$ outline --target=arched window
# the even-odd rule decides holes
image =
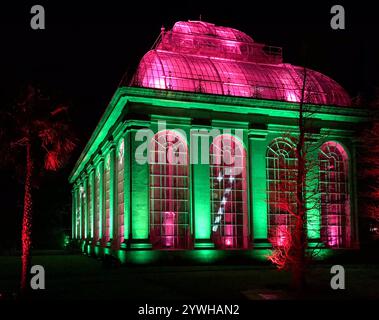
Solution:
[[[167,130],[156,133],[150,144],[149,162],[150,172],[150,236],[153,248],[168,249],[188,248],[190,243],[189,214],[189,181],[187,145],[185,139],[175,131]]]
[[[81,216],[81,237],[82,239],[86,239],[87,237],[87,213],[86,208],[87,210],[86,197],[85,189],[82,184],[82,186],[80,186],[80,198]]]
[[[76,238],[79,239],[81,238],[80,228],[81,224],[81,210],[80,206],[81,204],[81,200],[80,187],[78,187],[76,191]]]
[[[88,224],[88,238],[91,239],[93,238],[93,213],[92,200],[93,202],[92,196],[92,192],[93,188],[92,183],[92,175],[91,173],[87,186],[87,204]]]
[[[95,240],[99,240],[101,227],[100,205],[100,173],[99,169],[97,169],[95,174],[94,193],[94,206],[95,210],[94,229],[94,238]]]
[[[268,238],[273,245],[280,246],[285,245],[287,240],[293,229],[295,223],[293,213],[296,213],[297,208],[296,199],[296,187],[297,161],[294,143],[289,139],[281,138],[277,138],[267,147],[266,156],[267,193],[268,201]]]
[[[246,153],[241,141],[230,135],[224,134],[215,138],[210,148],[210,162],[211,194],[211,209],[212,239],[217,248],[227,249],[248,248],[248,230],[246,182]]]
[[[105,237],[105,241],[110,241],[110,189],[110,157],[108,154],[107,159],[105,164],[104,173],[104,182],[105,202],[105,234],[104,232]]]
[[[117,157],[117,195],[118,225],[118,239],[119,243],[124,242],[124,140],[121,140],[118,148]]]
[[[326,142],[321,146],[319,155],[320,173],[321,213],[321,240],[329,247],[348,247],[350,243],[350,205],[348,179],[348,157],[346,152],[340,144],[335,142]]]

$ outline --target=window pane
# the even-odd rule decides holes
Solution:
[[[248,248],[248,234],[246,182],[246,153],[242,144],[235,138],[229,135],[222,135],[215,138],[210,149],[210,168],[211,190],[211,208],[212,238],[217,248],[227,249]]]
[[[319,155],[320,170],[321,214],[321,240],[329,247],[345,247],[349,246],[350,238],[350,210],[348,184],[347,178],[348,160],[347,154],[341,145],[335,142],[328,142],[322,145]]]
[[[280,246],[285,244],[294,226],[294,219],[291,212],[296,212],[296,202],[295,198],[296,184],[296,168],[297,160],[292,142],[283,138],[277,138],[267,147],[266,158],[267,194],[268,200],[268,236],[271,243]]]
[[[190,244],[189,223],[189,210],[188,201],[189,197],[188,182],[188,163],[187,144],[178,134],[173,131],[168,130],[157,133],[154,137],[150,146],[150,159],[154,159],[150,165],[150,236],[154,248],[165,249],[189,248]]]

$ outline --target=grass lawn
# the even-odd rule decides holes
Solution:
[[[261,293],[279,293],[280,297],[291,298],[288,288],[290,277],[288,273],[276,271],[273,267],[248,265],[240,266],[144,266],[122,267],[111,269],[104,268],[101,262],[89,257],[80,255],[43,255],[33,257],[33,264],[39,264],[45,268],[46,276],[46,290],[33,291],[34,299],[124,299],[140,301],[175,301],[206,300],[211,299],[215,301],[262,299]],[[379,299],[379,270],[378,265],[345,265],[346,277],[346,290],[332,290],[329,285],[331,277],[330,270],[331,265],[317,265],[312,267],[308,278],[310,290],[301,298],[308,299],[350,299],[354,298],[369,299]],[[19,281],[20,267],[20,259],[16,257],[0,257],[0,294],[10,295],[17,290]]]

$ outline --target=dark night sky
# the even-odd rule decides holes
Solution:
[[[257,41],[283,47],[285,61],[295,64],[305,64],[309,67],[322,72],[338,81],[354,96],[360,91],[369,91],[378,81],[377,76],[379,69],[378,12],[373,5],[344,5],[346,12],[346,31],[333,31],[329,25],[331,4],[315,2],[310,4],[289,3],[289,1],[229,1],[225,4],[221,1],[216,2],[196,1],[179,1],[171,3],[158,1],[153,4],[143,1],[133,1],[132,5],[127,0],[116,2],[112,1],[90,2],[75,1],[31,2],[27,5],[19,5],[4,10],[0,21],[1,33],[1,95],[14,96],[20,85],[27,82],[36,83],[67,100],[71,105],[75,121],[87,139],[116,88],[125,71],[132,71],[138,61],[149,49],[159,34],[161,26],[171,27],[178,20],[198,19],[201,13],[203,20],[240,29],[250,35]],[[34,31],[29,26],[31,4],[44,4],[46,12],[46,30]]]
[[[215,2],[199,1],[177,1],[172,3],[157,1],[152,4],[146,1],[79,1],[56,1],[32,1],[28,4],[1,4],[0,29],[0,80],[1,103],[11,103],[23,85],[30,83],[36,84],[69,104],[71,108],[71,116],[81,141],[78,152],[82,150],[122,77],[126,70],[132,71],[140,59],[151,47],[158,35],[162,24],[168,29],[178,20],[198,20],[200,13],[202,20],[236,28],[253,37],[255,41],[283,47],[285,61],[299,65],[304,64],[333,78],[348,90],[353,98],[358,92],[371,93],[379,83],[379,18],[379,13],[372,1],[365,4],[361,1],[353,5],[337,1],[323,3],[316,1],[299,3],[286,1],[219,1]],[[335,31],[330,28],[330,9],[333,4],[343,4],[346,11],[346,31]],[[46,11],[46,30],[31,30],[30,25],[30,7],[35,4],[42,4]],[[60,187],[67,177],[61,175],[49,182]],[[1,198],[11,196],[2,192]],[[3,181],[0,188],[6,189]],[[71,163],[67,171],[73,167]]]

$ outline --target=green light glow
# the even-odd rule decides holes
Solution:
[[[73,189],[71,191],[71,197],[72,201],[71,208],[71,238],[74,239],[75,239],[75,205],[75,190],[73,185]]]
[[[127,102],[132,102],[139,103],[166,108],[176,108],[205,110],[223,112],[229,113],[232,109],[234,113],[239,113],[245,115],[250,114],[294,118],[298,118],[297,104],[287,102],[234,97],[218,96],[192,93],[176,92],[170,92],[167,96],[167,91],[142,88],[124,87],[118,88],[107,108],[99,124],[95,130],[77,162],[69,178],[69,182],[73,183],[94,155],[99,147],[104,141],[110,129],[116,122],[119,118]],[[312,106],[315,111],[314,119],[317,119],[338,122],[347,122],[358,123],[364,121],[367,116],[364,110],[352,107],[346,108],[337,108],[330,106]]]
[[[131,248],[136,249],[151,249],[152,247],[151,243],[132,243],[130,244]]]
[[[211,263],[215,262],[221,258],[223,254],[223,252],[219,250],[210,250],[202,249],[204,250],[200,250],[190,251],[189,254],[192,259],[201,263]]]
[[[132,190],[131,194],[132,200],[132,231],[133,239],[148,239],[149,235],[149,168],[147,163],[142,165],[137,163],[138,162],[133,161],[132,168]],[[138,142],[135,142],[134,135],[137,130],[133,129],[133,146],[134,151]],[[135,153],[136,160],[137,159],[144,156],[133,151],[131,153],[132,157]]]
[[[76,225],[77,221],[77,215],[76,210],[77,212],[76,191],[76,187],[74,184],[72,192],[72,233],[73,239],[77,239],[77,229]]]
[[[150,225],[149,202],[149,165],[139,165],[135,159],[142,155],[135,154],[136,147],[141,142],[135,142],[134,134],[141,127],[156,128],[153,120],[131,120],[123,117],[129,109],[138,107],[142,103],[152,109],[159,107],[163,115],[151,115],[153,119],[160,117],[166,119],[165,113],[172,113],[169,123],[175,128],[180,128],[186,131],[188,138],[190,129],[197,126],[190,123],[194,110],[207,114],[215,113],[227,119],[228,115],[234,113],[239,114],[241,120],[212,120],[209,129],[215,128],[217,123],[227,126],[247,127],[249,122],[255,127],[253,115],[257,117],[260,130],[250,128],[248,142],[244,141],[248,148],[249,162],[249,199],[250,231],[256,241],[255,249],[246,251],[246,256],[262,261],[266,260],[266,255],[270,250],[266,248],[267,228],[266,152],[267,144],[291,127],[288,123],[298,116],[297,107],[294,103],[253,99],[166,91],[138,88],[119,88],[108,107],[101,121],[78,161],[70,177],[70,182],[75,182],[73,197],[72,235],[77,238],[88,235],[94,237],[94,221],[91,230],[87,230],[88,225],[86,219],[89,208],[92,208],[92,217],[95,217],[94,202],[94,176],[91,172],[92,167],[100,172],[99,191],[99,239],[103,238],[105,218],[105,205],[103,172],[104,168],[103,160],[97,161],[110,150],[110,200],[110,221],[109,226],[111,239],[115,237],[117,223],[114,219],[117,211],[115,188],[115,150],[110,146],[112,138],[125,139],[124,166],[124,240],[140,240],[128,242],[129,251],[119,250],[113,251],[123,263],[128,262],[139,264],[150,263],[163,256],[162,252],[150,251],[149,234]],[[194,228],[194,250],[182,251],[181,255],[202,263],[209,263],[217,261],[234,253],[212,249],[214,245],[210,240],[211,234],[210,169],[208,164],[192,164],[190,170],[190,216],[193,221],[190,226]],[[364,119],[363,112],[354,108],[337,108],[330,106],[313,106],[317,111],[314,117],[316,120],[357,123]],[[314,204],[320,202],[318,198],[308,202],[307,223],[308,237],[313,240],[320,240],[320,210]],[[83,172],[90,172],[88,183],[91,187],[91,204],[86,205],[76,202],[79,196],[78,187],[83,180]],[[109,248],[85,246],[80,248],[89,255],[92,249],[96,254],[111,252]],[[319,255],[321,260],[332,254],[330,249],[322,249]],[[78,210],[80,210],[80,228],[75,227]],[[273,117],[277,117],[276,121],[281,123],[270,122]],[[179,109],[185,113],[186,118],[182,117]],[[343,134],[342,130],[336,129],[337,134]],[[117,135],[112,131],[117,126]],[[201,154],[199,144],[198,154]]]
[[[265,161],[266,149],[267,144],[265,140],[260,140],[252,138],[248,138],[250,142],[249,147],[249,154],[252,165],[250,169],[251,183],[250,187],[252,196],[251,202],[253,207],[253,211],[252,228],[255,239],[267,239],[267,205],[266,182],[266,165]]]
[[[110,174],[110,182],[109,199],[110,197],[109,204],[109,211],[110,209],[109,217],[110,221],[109,222],[109,229],[110,239],[114,239],[114,222],[115,202],[115,149],[116,148],[112,147],[109,154],[110,160],[109,166]]]
[[[195,248],[198,249],[204,249],[215,248],[215,244],[212,242],[208,242],[210,241],[203,242],[197,241],[195,244]]]
[[[83,196],[82,203],[83,209],[82,207],[83,212],[84,228],[84,233],[83,238],[87,238],[88,234],[88,214],[87,207],[88,209],[87,202],[87,177],[86,175],[83,184]]]
[[[67,248],[70,244],[70,236],[66,234],[64,234],[63,237],[63,248]]]
[[[91,193],[90,198],[91,200],[89,204],[89,210],[91,213],[91,227],[89,231],[90,231],[90,238],[93,239],[94,237],[94,220],[95,212],[94,201],[95,197],[94,180],[94,171],[92,167],[91,170],[89,177],[89,184]]]
[[[130,131],[125,133],[124,142],[124,240],[129,239],[130,229],[130,202],[131,197],[130,178],[131,180],[130,171],[130,163],[131,151],[129,141]]]
[[[313,153],[308,155],[309,169],[307,173],[306,196],[307,200],[307,234],[309,239],[320,239],[320,231],[321,223],[320,208],[321,196],[319,192],[319,188],[318,184],[319,180],[318,154],[318,148]]]
[[[124,93],[118,89],[113,97],[102,118],[99,124],[96,128],[90,139],[77,162],[74,169],[70,175],[69,180],[71,183],[76,180],[78,176],[83,170],[84,168],[91,159],[98,149],[100,145],[105,139],[111,127],[115,124],[116,120],[120,117],[121,113],[125,106],[127,98],[122,96]]]
[[[139,103],[144,103],[167,108],[178,107],[189,109],[203,109],[220,112],[230,112],[232,107],[233,112],[243,114],[253,114],[293,118],[298,119],[299,115],[298,111],[298,103],[270,100],[265,100],[246,98],[219,96],[192,93],[178,92],[169,92],[169,98],[166,91],[142,88],[120,88],[119,90],[123,89],[127,92],[129,101]],[[323,105],[321,109],[319,105],[306,105],[310,112],[315,112],[314,118],[317,119],[339,122],[349,122],[358,123],[365,119],[366,115],[362,110],[349,107],[347,111],[346,108],[336,108],[332,106]]]
[[[159,253],[159,251],[131,251],[126,253],[126,261],[127,263],[138,264],[148,264],[153,262],[157,260]]]
[[[313,249],[312,252],[313,259],[317,261],[321,261],[326,259],[334,255],[336,253],[332,250],[334,249],[321,248],[323,249]]]
[[[253,250],[249,251],[250,255],[254,260],[262,262],[266,262],[268,258],[268,256],[272,254],[272,250],[270,249],[262,249],[258,250]]]
[[[194,203],[194,211],[195,233],[195,239],[210,239],[211,229],[211,218],[210,214],[211,210],[210,203],[210,184],[209,169],[209,165],[205,164],[194,164],[192,168],[194,177],[193,183],[194,193],[194,197],[196,200]]]
[[[78,186],[76,190],[76,203],[77,219],[78,219],[76,227],[76,237],[77,239],[81,239],[81,226],[82,222],[81,215],[80,195],[80,186]]]
[[[117,258],[120,260],[121,264],[125,264],[126,262],[126,253],[127,255],[126,251],[122,250],[118,250],[117,253]]]
[[[103,179],[104,167],[103,160],[101,160],[98,165],[99,179],[99,195],[98,199],[99,203],[99,208],[98,227],[98,234],[100,240],[103,236],[103,220],[104,214],[104,196]]]
[[[134,250],[130,251],[126,250],[113,250],[109,248],[102,248],[96,245],[93,249],[90,245],[86,245],[84,253],[85,251],[89,255],[91,255],[92,250],[96,256],[101,257],[104,255],[113,255],[117,257],[122,264],[131,264],[140,265],[153,264],[162,261],[172,262],[177,260],[183,262],[203,264],[211,264],[218,263],[225,260],[230,262],[234,261],[257,262],[263,263],[267,262],[268,256],[272,254],[272,249],[246,250],[220,250],[208,249],[196,250],[174,251],[173,252],[161,250]],[[334,255],[336,253],[331,249],[322,248],[320,249],[314,248],[307,251],[313,254],[315,260],[324,260]]]

